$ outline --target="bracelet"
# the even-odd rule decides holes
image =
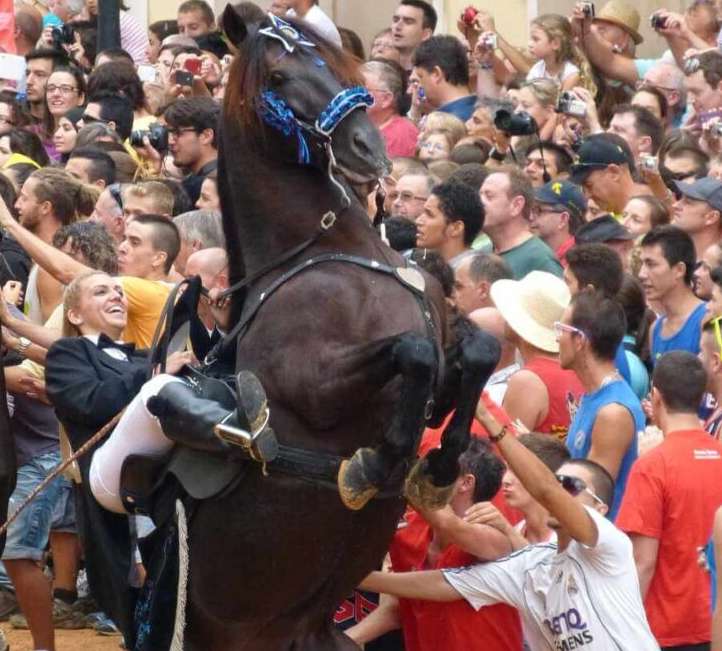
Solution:
[[[496,435],[489,434],[489,438],[492,443],[497,443],[503,439],[506,435],[508,430],[507,425],[503,425],[500,430]]]
[[[485,70],[489,71],[493,70],[493,64],[484,62],[478,64],[477,67],[480,70]]]

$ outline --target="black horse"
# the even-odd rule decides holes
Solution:
[[[482,386],[496,362],[497,350],[484,335],[472,335],[456,343],[458,353],[442,374],[443,350],[449,344],[443,296],[437,283],[409,266],[380,240],[353,188],[367,186],[384,174],[388,166],[381,137],[363,111],[370,97],[360,86],[355,63],[301,23],[268,18],[259,25],[246,25],[230,7],[223,16],[223,29],[238,49],[226,92],[218,176],[233,278],[247,280],[244,294],[238,301],[238,368],[255,373],[268,397],[270,424],[282,445],[300,451],[295,470],[265,472],[258,463],[229,494],[199,504],[189,525],[190,563],[186,648],[200,651],[333,650],[357,648],[334,628],[330,619],[338,603],[382,558],[404,507],[401,490],[427,418],[439,420],[451,405],[434,386],[456,377],[456,411],[445,433],[442,448],[418,465],[408,488],[422,498],[442,503],[458,474],[457,457],[468,445],[470,421]]]

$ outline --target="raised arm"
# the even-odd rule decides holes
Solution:
[[[59,282],[65,285],[69,284],[72,280],[83,273],[92,269],[78,262],[68,255],[48,244],[25,228],[12,217],[4,201],[0,197],[0,226],[10,233],[13,237],[35,262]]]
[[[572,21],[579,26],[578,30],[581,34],[580,43],[590,62],[600,70],[604,76],[633,85],[638,81],[639,76],[633,59],[624,56],[614,51],[612,46],[596,32],[589,17],[585,16],[579,5],[577,5],[572,16]]]
[[[497,441],[498,448],[512,471],[519,479],[530,495],[555,517],[572,538],[589,547],[595,547],[598,537],[597,526],[582,504],[564,490],[553,474],[536,455],[528,450],[511,435],[506,435]],[[481,400],[477,408],[476,417],[489,433],[492,440],[501,434],[502,427],[488,411]]]

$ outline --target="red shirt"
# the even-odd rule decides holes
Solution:
[[[575,240],[574,236],[570,236],[566,241],[559,246],[555,252],[555,255],[564,269],[569,265],[566,260],[566,254],[575,244]]]
[[[522,635],[519,615],[516,609],[504,604],[483,607],[477,612],[464,599],[441,603],[418,600],[400,599],[400,612],[406,651],[522,651]],[[407,571],[461,567],[478,562],[476,558],[453,545],[446,548],[432,565],[427,563],[428,548],[432,538],[432,529],[415,511],[407,514],[407,526],[397,531],[390,549],[390,554],[394,571]]]
[[[670,432],[661,444],[638,459],[632,467],[616,524],[623,531],[657,539],[659,543],[657,562],[645,601],[645,608],[651,629],[661,646],[675,646],[708,642],[711,637],[711,600],[709,575],[697,564],[698,548],[705,546],[711,535],[714,513],[722,503],[722,445],[701,429]]]
[[[379,129],[382,136],[386,144],[387,155],[389,158],[404,157],[414,157],[416,150],[419,133],[418,128],[408,119],[401,116],[395,116]]]
[[[537,375],[545,385],[548,393],[548,409],[546,418],[534,428],[534,431],[553,434],[563,441],[565,441],[571,421],[571,412],[578,403],[585,390],[574,371],[562,369],[558,360],[545,357],[534,357],[526,363],[523,369],[530,371]]]

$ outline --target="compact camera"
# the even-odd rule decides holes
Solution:
[[[665,28],[666,26],[667,19],[657,14],[652,14],[650,17],[650,24],[653,30],[657,30]]]
[[[75,31],[72,25],[64,24],[65,25],[52,27],[52,31],[51,31],[53,47],[58,50],[62,50],[64,45],[72,45],[75,41]]]
[[[595,6],[593,2],[581,2],[581,8],[583,13],[585,17],[591,18],[595,18]]]
[[[497,34],[487,34],[482,40],[484,47],[488,49],[495,50],[497,47]]]
[[[657,171],[658,167],[658,161],[656,157],[651,155],[644,155],[644,154],[640,156],[640,163],[641,167],[647,170],[652,171]]]
[[[559,113],[573,116],[582,117],[586,116],[586,104],[580,100],[572,93],[568,91],[565,91],[560,94],[557,105],[556,110]]]

